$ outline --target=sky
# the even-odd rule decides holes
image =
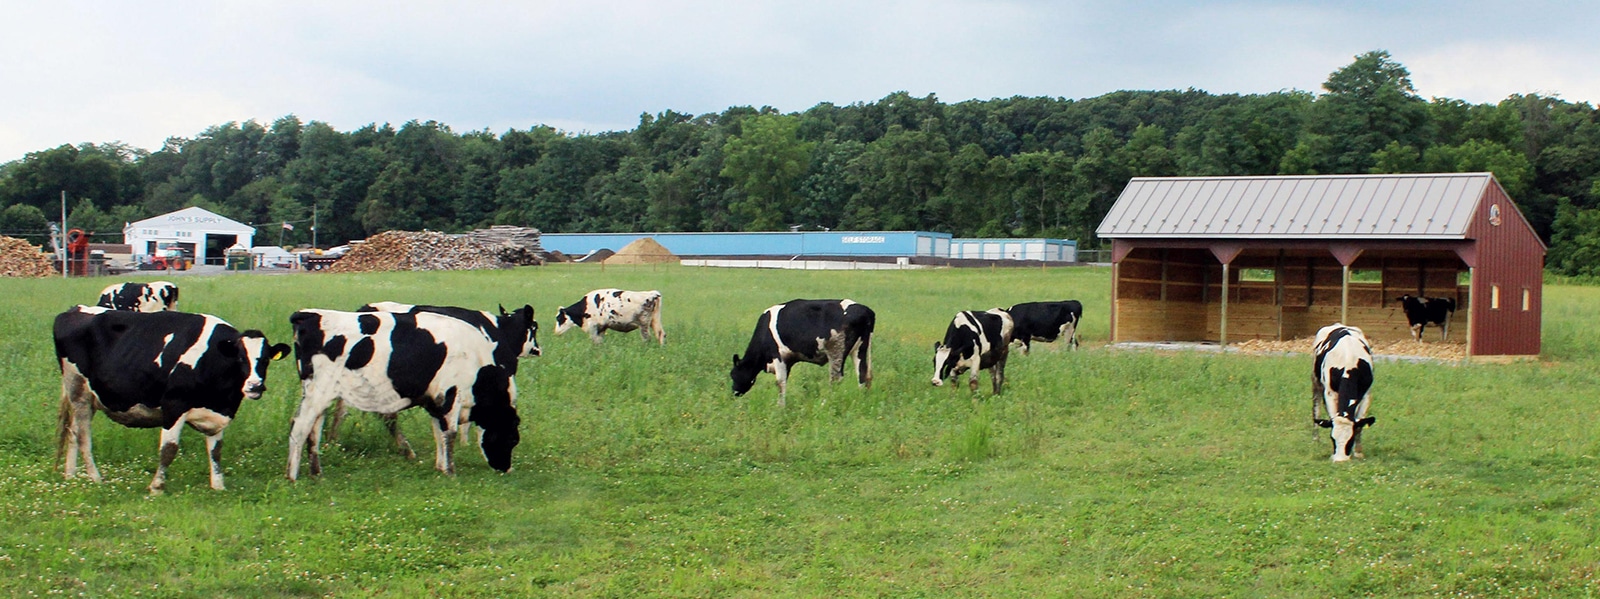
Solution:
[[[266,125],[287,114],[348,130],[375,123],[436,120],[458,131],[523,129],[542,124],[575,133],[633,129],[641,114],[668,110],[700,114],[745,104],[798,112],[820,103],[871,102],[899,90],[952,102],[1010,96],[1092,97],[1119,90],[1196,88],[1215,93],[1267,93],[1288,89],[1318,91],[1328,75],[1368,50],[1384,49],[1409,70],[1419,95],[1487,103],[1530,91],[1593,104],[1600,100],[1600,10],[1584,2],[1437,2],[915,1],[542,1],[412,2],[405,0],[142,2],[0,1],[0,164],[63,144],[119,142],[154,151],[169,137],[191,137],[216,124],[254,120]]]

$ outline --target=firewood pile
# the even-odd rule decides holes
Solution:
[[[1442,360],[1460,360],[1466,357],[1466,348],[1464,344],[1456,342],[1439,342],[1435,341],[1419,342],[1412,339],[1405,339],[1386,343],[1374,342],[1371,350],[1375,356],[1391,356],[1418,357]],[[1308,355],[1312,352],[1314,339],[1302,338],[1293,340],[1283,341],[1253,339],[1231,345],[1240,352],[1249,353],[1299,353]]]
[[[495,225],[488,229],[478,229],[464,235],[468,241],[482,244],[493,249],[501,260],[513,266],[540,265],[544,263],[544,253],[540,240],[540,231],[534,228],[505,225]]]
[[[0,236],[0,276],[9,277],[40,278],[57,274],[50,256],[42,252],[40,248],[22,239]]]
[[[338,273],[390,271],[465,270],[498,269],[514,266],[513,262],[501,258],[504,253],[516,254],[519,250],[507,248],[513,247],[475,241],[465,236],[455,236],[429,231],[420,232],[388,231],[353,244],[349,252],[330,267],[327,271]]]

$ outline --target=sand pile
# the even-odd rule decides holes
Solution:
[[[610,257],[605,259],[604,263],[609,265],[628,264],[651,264],[677,262],[678,258],[663,246],[650,237],[644,237],[626,245]]]

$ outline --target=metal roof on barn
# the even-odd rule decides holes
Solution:
[[[1494,179],[1491,173],[1135,178],[1130,181],[1096,231],[1102,238],[1212,237],[1216,238],[1303,239],[1465,239],[1475,208]]]

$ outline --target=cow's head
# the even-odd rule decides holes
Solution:
[[[143,311],[152,311],[175,310],[179,299],[179,289],[175,284],[165,281],[155,281],[147,285],[146,290],[151,295],[150,302],[160,307],[151,309],[146,309]]]
[[[751,389],[761,369],[753,365],[742,364],[739,355],[733,355],[730,376],[732,380],[732,390],[735,396],[741,396]]]
[[[521,343],[519,357],[531,357],[543,355],[537,340],[538,324],[535,319],[534,310],[529,304],[508,313],[503,306],[499,306],[500,317],[498,325],[502,332],[508,334],[513,339],[520,339]]]
[[[236,345],[241,366],[247,371],[241,392],[250,399],[259,399],[265,391],[265,383],[268,367],[271,361],[279,360],[289,355],[290,347],[286,344],[271,345],[262,332],[258,330],[246,330],[232,342]]]
[[[494,393],[479,397],[470,414],[470,420],[481,428],[483,432],[480,438],[480,449],[488,464],[497,471],[508,472],[512,466],[512,455],[515,448],[520,442],[520,418],[516,410],[511,404],[509,390],[503,393],[496,389]]]
[[[1335,415],[1332,419],[1317,419],[1316,422],[1319,426],[1330,429],[1330,435],[1333,445],[1332,461],[1341,462],[1350,460],[1354,449],[1354,443],[1362,429],[1375,423],[1375,417],[1366,417],[1354,419],[1347,415]]]
[[[575,327],[582,327],[584,324],[584,313],[576,311],[571,311],[571,308],[557,308],[555,311],[555,335],[562,335],[562,333],[570,332]]]
[[[952,378],[960,374],[964,368],[958,369],[961,361],[961,356],[951,347],[935,341],[934,350],[935,373],[931,381],[934,386],[942,386],[944,381]]]

